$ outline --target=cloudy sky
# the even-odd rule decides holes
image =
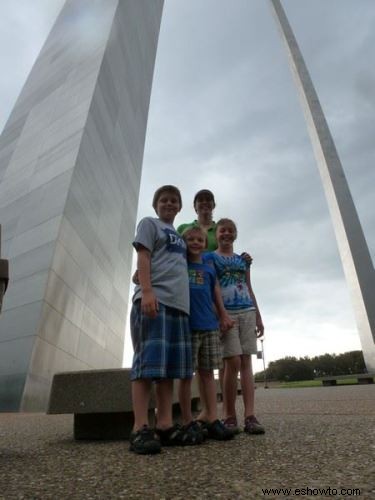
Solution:
[[[247,250],[254,257],[252,280],[266,328],[264,347],[267,362],[288,355],[298,356],[337,353],[360,348],[353,312],[320,179],[297,94],[277,27],[267,0],[166,0],[161,28],[149,117],[138,218],[152,213],[151,202],[153,191],[164,183],[177,185],[182,191],[184,208],[176,220],[177,224],[194,219],[192,202],[195,191],[207,187],[215,193],[217,205],[215,219],[225,216],[235,219],[239,229],[237,251]],[[373,260],[375,252],[375,68],[374,64],[375,30],[375,1],[366,0],[283,0],[283,4],[311,74],[339,153],[366,236]],[[0,56],[2,75],[0,81],[0,128],[2,128],[31,67],[62,5],[64,0],[0,0]],[[130,365],[131,351],[126,342],[125,364]]]

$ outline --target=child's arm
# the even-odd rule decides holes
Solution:
[[[251,298],[256,309],[256,323],[257,337],[259,338],[263,336],[264,334],[264,327],[262,319],[259,308],[257,303],[256,298],[251,285],[250,274],[250,269],[246,269],[246,282],[249,292]]]
[[[224,332],[232,328],[234,324],[234,320],[231,319],[224,307],[219,284],[217,279],[215,283],[214,294],[214,301],[216,309],[217,314],[219,318],[220,326],[220,330]]]
[[[139,282],[142,292],[141,305],[141,309],[144,314],[152,318],[157,317],[158,307],[158,302],[151,285],[151,252],[141,245],[138,245],[137,252],[137,265]]]

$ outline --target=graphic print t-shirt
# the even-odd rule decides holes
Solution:
[[[250,296],[246,281],[246,272],[249,266],[243,258],[236,254],[228,257],[220,255],[214,252],[204,255],[204,262],[211,265],[215,268],[219,282],[224,305],[225,309],[235,311],[246,309],[255,309],[254,305]]]
[[[216,279],[216,273],[213,267],[199,263],[188,263],[188,268],[190,295],[190,325],[192,330],[202,330],[209,331],[218,329],[218,320],[213,306],[214,294],[214,290]]]
[[[158,300],[163,304],[180,310],[189,315],[189,285],[186,258],[186,246],[184,241],[171,224],[167,224],[156,218],[146,217],[138,223],[137,232],[133,244],[136,250],[140,244],[151,252],[151,282],[152,288]],[[140,299],[142,295],[140,286],[136,285],[133,300]]]

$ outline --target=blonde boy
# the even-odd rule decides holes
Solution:
[[[219,333],[219,318],[222,329],[226,329],[233,325],[223,306],[215,270],[202,262],[202,254],[206,247],[206,234],[200,227],[193,227],[184,231],[183,236],[187,246],[188,267],[190,294],[190,325],[192,333],[193,367],[199,374],[199,384],[201,399],[205,405],[197,421],[192,420],[191,407],[191,379],[180,380],[179,397],[183,422],[186,428],[204,431],[207,437],[218,440],[228,440],[234,437],[233,432],[227,429],[217,417],[216,388],[216,382],[214,378],[214,370],[222,367]],[[214,301],[217,307],[215,311]]]

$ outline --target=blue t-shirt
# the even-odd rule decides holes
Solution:
[[[202,263],[188,263],[189,286],[190,294],[190,325],[192,330],[204,330],[209,331],[218,329],[218,319],[213,305],[214,299],[214,291],[216,279],[216,273],[213,267]]]
[[[224,307],[229,311],[235,311],[247,309],[255,309],[254,305],[249,292],[246,281],[246,272],[249,266],[241,256],[234,254],[231,256],[224,256],[220,255],[215,252],[211,252],[204,255],[204,262],[214,267],[216,271],[220,286]]]

